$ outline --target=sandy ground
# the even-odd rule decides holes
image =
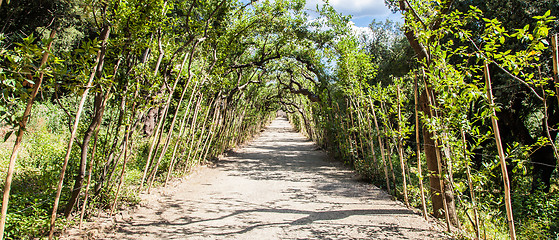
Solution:
[[[261,135],[248,145],[230,153],[213,167],[202,167],[187,179],[169,188],[158,190],[150,195],[142,195],[142,205],[132,212],[123,214],[107,223],[92,223],[108,225],[95,231],[70,232],[64,239],[268,239],[437,239],[446,238],[433,223],[427,222],[417,213],[406,208],[402,203],[391,200],[389,195],[374,186],[358,181],[353,172],[337,163],[328,159],[327,155],[299,133],[295,132],[284,118],[277,118]]]

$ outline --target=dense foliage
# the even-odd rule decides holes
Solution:
[[[0,17],[5,26],[0,30],[0,131],[6,138],[0,149],[1,165],[6,173],[0,230],[6,238],[54,237],[63,225],[90,219],[100,210],[112,214],[122,206],[137,203],[137,190],[149,192],[154,185],[166,185],[170,179],[182,176],[197,164],[216,160],[220,154],[249,139],[281,110],[285,111],[293,125],[335,157],[348,163],[364,176],[413,207],[445,220],[450,231],[467,238],[552,238],[559,237],[559,199],[556,138],[559,131],[559,101],[554,70],[552,35],[558,32],[557,13],[559,7],[555,1],[542,1],[535,5],[519,0],[513,3],[477,1],[386,1],[392,8],[405,16],[405,24],[372,22],[369,36],[356,36],[348,23],[351,18],[340,14],[327,4],[314,9],[320,17],[312,19],[304,8],[305,0],[246,1],[216,0],[98,1],[23,0],[0,3]],[[509,17],[514,6],[522,10]]]

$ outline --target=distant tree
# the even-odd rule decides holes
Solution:
[[[378,65],[378,73],[371,84],[372,85],[377,82],[380,82],[384,85],[391,83],[393,77],[402,77],[407,74],[417,65],[413,50],[403,34],[402,29],[403,26],[397,22],[392,21],[387,19],[385,22],[379,22],[375,20],[368,25],[373,34],[366,35],[364,40],[368,54],[372,56],[373,64]]]

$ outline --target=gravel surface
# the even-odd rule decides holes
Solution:
[[[435,239],[448,238],[431,222],[427,222],[417,213],[406,208],[402,203],[392,200],[388,194],[376,187],[358,180],[354,172],[334,161],[328,159],[327,155],[299,133],[295,132],[285,118],[277,118],[264,132],[248,145],[231,152],[212,167],[201,167],[187,179],[165,189],[159,189],[150,195],[142,194],[142,205],[131,213],[124,213],[109,221],[92,223],[82,231],[68,231],[66,239],[82,238],[97,239]]]

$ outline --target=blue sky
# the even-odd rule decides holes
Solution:
[[[374,18],[378,21],[384,21],[385,19],[389,19],[395,21],[403,22],[402,18],[400,14],[393,14],[385,5],[383,0],[329,0],[330,4],[339,12],[343,13],[345,15],[351,15],[353,16],[352,20],[355,24],[356,27],[367,27],[372,21]],[[307,0],[307,8],[314,9],[317,4],[323,4],[323,0]]]
[[[393,14],[385,5],[383,0],[329,0],[330,4],[339,12],[345,15],[353,15],[352,22],[354,22],[356,27],[365,28],[375,19],[378,21],[384,21],[386,18],[394,21],[403,22],[402,17],[399,13]],[[307,2],[306,9],[315,10],[317,5],[323,5],[325,0],[306,0]],[[248,0],[239,0],[242,2],[248,2]]]

